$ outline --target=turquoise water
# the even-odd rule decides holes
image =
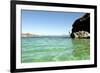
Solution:
[[[65,37],[22,37],[22,46],[21,61],[23,63],[38,62],[44,62],[59,61],[66,61],[81,60],[88,60],[90,57],[90,39],[73,39]]]

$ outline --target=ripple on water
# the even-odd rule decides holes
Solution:
[[[75,40],[68,38],[22,38],[22,50],[21,59],[23,63],[36,62],[42,62],[57,61],[63,61],[76,60],[89,59],[90,57],[90,53],[89,55],[90,51],[89,49],[90,47],[90,43],[89,45],[90,41],[88,40]]]

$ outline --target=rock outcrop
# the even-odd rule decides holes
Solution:
[[[87,12],[84,16],[76,20],[72,26],[72,33],[70,34],[71,38],[89,38],[90,36],[90,14],[88,13]]]
[[[73,35],[74,38],[89,38],[90,36],[90,34],[86,31],[81,31],[77,32],[74,32]]]

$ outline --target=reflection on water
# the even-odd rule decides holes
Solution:
[[[86,60],[90,58],[90,40],[88,39],[75,39],[60,37],[40,37],[36,38],[37,37],[33,38],[22,38],[22,52],[21,57],[22,63],[37,62],[42,62],[57,61],[67,61],[71,60],[69,61],[78,60]]]
[[[83,59],[89,59],[90,57],[90,39],[74,39],[72,40],[74,51],[73,49],[73,54],[76,60],[77,59],[78,60],[83,60],[81,59],[85,60]]]

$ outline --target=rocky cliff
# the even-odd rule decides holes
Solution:
[[[89,37],[90,31],[90,15],[91,14],[87,13],[85,15],[80,18],[76,20],[72,26],[72,32],[70,36],[73,38],[89,38],[90,36]]]

